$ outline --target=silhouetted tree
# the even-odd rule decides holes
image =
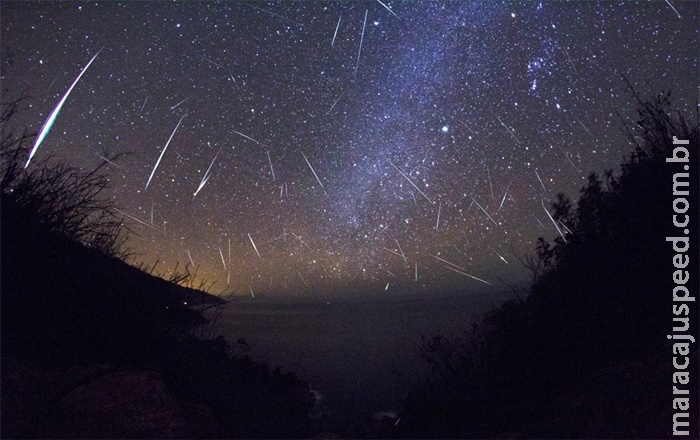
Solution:
[[[438,339],[426,347],[439,371],[430,387],[410,396],[399,435],[429,437],[482,437],[486,436],[547,437],[653,437],[668,435],[670,395],[661,391],[659,371],[669,372],[670,347],[666,336],[671,325],[672,249],[664,237],[678,234],[672,224],[672,174],[679,171],[665,162],[673,148],[673,136],[689,141],[691,178],[690,219],[698,220],[699,135],[697,114],[693,123],[671,107],[670,92],[643,101],[633,89],[629,91],[639,105],[637,123],[623,126],[635,148],[616,174],[609,170],[601,176],[590,174],[575,203],[560,193],[553,205],[553,216],[563,233],[552,240],[538,239],[534,256],[520,258],[534,274],[530,297],[510,301],[484,316],[474,337],[457,347]],[[698,262],[697,228],[693,229],[690,262]],[[699,291],[697,276],[686,286],[692,291]],[[698,319],[694,319],[689,333],[698,334]],[[670,372],[662,383],[669,389]],[[692,357],[697,368],[697,344]]]

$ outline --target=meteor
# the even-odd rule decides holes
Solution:
[[[121,210],[115,208],[115,212],[116,211],[125,216],[137,222],[154,230],[159,231],[161,231],[160,230],[151,224],[127,213]]]
[[[564,241],[566,243],[567,241],[564,235],[554,219],[546,208],[544,204],[543,198],[541,195],[541,204],[547,215],[550,219],[554,225],[557,231]]]
[[[110,160],[103,156],[104,155],[97,154],[99,158],[110,164],[115,166],[116,167],[121,168],[121,166],[120,166],[111,160]]]
[[[356,79],[360,58],[362,47],[365,30],[367,19],[368,10],[366,10],[364,20],[361,36],[361,38],[358,51],[357,59],[354,74],[354,78],[352,79]]]
[[[274,171],[269,151],[266,151],[270,168],[273,180],[274,181],[276,180]]]
[[[439,208],[438,210],[436,224],[435,229],[436,231],[439,230],[439,225],[441,209],[441,201],[439,204]]]
[[[142,112],[149,98],[149,96],[147,96],[143,104],[140,109],[141,113]]]
[[[448,264],[462,270],[464,270],[465,269],[455,264],[440,257],[436,255],[431,254],[429,255],[438,260]]]
[[[28,167],[31,160],[51,129],[62,107],[73,89],[78,82],[89,67],[99,54],[101,50],[100,49],[92,58],[82,70],[78,76],[63,96],[44,123],[38,135],[24,167],[25,169]]]
[[[333,47],[334,43],[335,40],[337,35],[340,23],[341,23],[342,15],[339,18],[334,34],[331,44],[331,47]]]
[[[457,273],[459,273],[466,276],[478,281],[484,283],[488,285],[492,285],[491,283],[479,278],[462,271],[453,268],[449,266],[443,266],[446,268]]]
[[[313,250],[307,243],[302,240],[300,236],[297,235],[291,231],[290,232],[294,237],[298,239],[302,244],[306,246],[309,250],[313,251]]]
[[[389,7],[380,0],[377,0],[382,6],[388,10],[391,14],[397,18],[399,18]]]
[[[297,272],[299,276],[303,282],[307,287],[309,286],[305,279],[304,278],[301,274],[300,271],[297,271]]]
[[[145,189],[147,189],[161,160],[166,150],[174,135],[181,123],[184,118],[187,114],[185,113],[181,118],[176,126],[167,142],[164,147],[163,150],[160,155],[146,184]]]
[[[267,148],[269,148],[268,146],[261,142],[260,142],[253,138],[249,136],[235,130],[232,130],[232,131],[240,136],[241,136],[258,144]]]
[[[227,270],[226,262],[225,262],[223,254],[221,247],[219,247],[219,251],[221,258],[222,263],[225,271],[226,270]]]
[[[392,163],[394,162],[389,161],[389,162],[406,180],[422,195],[432,204],[434,205],[434,202],[428,198],[428,196],[419,189],[410,179],[407,175],[400,170],[397,166]]]
[[[544,191],[546,191],[546,189],[540,176],[538,173],[537,169],[534,170],[537,177]]]
[[[254,242],[250,233],[248,233],[248,236],[250,240],[255,251],[259,258],[261,258],[261,257],[258,251],[256,244]]]
[[[201,190],[208,180],[210,176],[210,171],[213,165],[221,150],[221,147],[214,157],[209,167],[205,173],[198,187],[193,196],[193,200],[194,199],[200,190]]]
[[[680,20],[682,18],[680,14],[675,7],[671,4],[669,0],[665,0],[665,1],[673,10],[677,15]]]
[[[318,182],[323,190],[324,190],[325,193],[325,189],[319,178],[309,161],[305,154],[304,155],[303,151],[301,152],[304,158],[315,177]]]
[[[489,246],[489,250],[490,248],[505,264],[509,264],[507,260],[499,253],[494,249]]]
[[[470,196],[472,200],[486,215],[494,224],[494,225],[498,226],[498,225],[492,217],[488,213],[474,198]]]
[[[173,110],[178,107],[185,102],[190,99],[193,95],[193,94],[183,100],[173,106],[170,107],[170,110]]]
[[[507,197],[509,189],[512,183],[512,180],[508,185],[505,192],[500,205],[498,209],[500,211]]]
[[[344,95],[346,92],[345,90],[335,101],[329,109],[326,114],[329,114],[333,109],[339,101]]]
[[[409,266],[408,261],[397,239],[395,239],[398,248],[401,253],[401,255],[405,262],[407,267]]]
[[[518,144],[518,145],[522,145],[521,144],[519,140],[515,135],[511,128],[510,128],[502,121],[500,117],[497,117],[497,118],[501,124],[505,128]]]

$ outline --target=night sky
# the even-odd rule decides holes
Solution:
[[[552,239],[559,233],[542,205],[550,208],[558,191],[575,197],[589,172],[616,167],[631,150],[618,116],[633,117],[634,104],[620,73],[624,73],[645,97],[652,90],[672,90],[676,107],[691,115],[698,95],[698,3],[694,1],[608,2],[407,2],[374,0],[345,2],[2,2],[2,101],[27,93],[30,97],[12,124],[37,132],[85,66],[98,54],[71,92],[33,161],[52,153],[77,167],[90,170],[115,153],[130,153],[108,165],[113,187],[109,193],[131,229],[132,264],[159,262],[154,272],[166,276],[177,266],[195,263],[198,280],[214,284],[210,291],[243,294],[323,294],[351,291],[359,295],[391,294],[395,292],[494,291],[525,283],[529,276],[513,253],[532,252],[538,235]]]

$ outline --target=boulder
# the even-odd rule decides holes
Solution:
[[[120,372],[107,374],[71,390],[63,397],[63,404],[70,420],[66,429],[68,436],[79,438],[183,438],[186,434],[187,426],[178,403],[168,391],[162,378],[158,373],[146,371]]]

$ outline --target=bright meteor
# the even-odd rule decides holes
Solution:
[[[73,89],[83,75],[91,64],[99,54],[101,50],[99,50],[81,71],[81,72],[69,88],[46,120],[38,135],[24,167],[26,169],[39,147],[50,131],[62,107]]]

